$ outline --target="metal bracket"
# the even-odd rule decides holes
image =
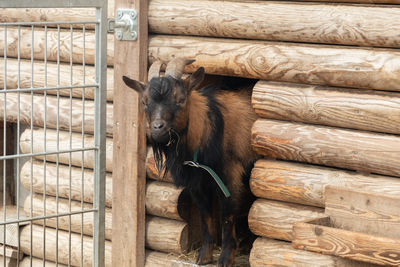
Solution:
[[[137,18],[137,14],[136,10],[132,9],[117,9],[116,15],[116,19],[108,19],[108,33],[115,33],[116,40],[130,40],[134,41],[137,40],[138,30]]]

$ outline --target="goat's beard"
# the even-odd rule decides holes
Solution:
[[[155,166],[158,173],[158,178],[164,178],[171,167],[175,162],[179,155],[179,150],[180,136],[172,127],[169,131],[169,136],[170,138],[167,144],[158,143],[153,141],[152,145],[154,158],[155,162]]]

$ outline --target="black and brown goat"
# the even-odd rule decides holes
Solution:
[[[155,62],[150,68],[148,81],[146,85],[123,76],[123,79],[127,86],[141,93],[146,115],[150,128],[150,137],[156,161],[159,166],[159,170],[170,171],[175,185],[185,187],[190,193],[200,212],[202,223],[203,242],[197,260],[197,264],[206,264],[211,262],[213,249],[216,236],[212,214],[215,208],[219,208],[222,227],[222,251],[218,261],[218,266],[232,266],[237,245],[235,229],[235,221],[238,215],[249,207],[251,200],[248,184],[249,173],[257,157],[251,148],[250,138],[252,126],[257,117],[251,106],[249,92],[243,90],[235,92],[226,90],[220,90],[215,86],[207,86],[203,88],[199,88],[204,78],[204,68],[200,67],[186,80],[181,79],[185,65],[193,63],[195,61],[178,58],[173,60],[167,65],[164,77],[160,77],[161,62]],[[192,161],[195,150],[199,147],[198,162],[209,167],[215,171],[222,180],[230,192],[231,197],[225,197],[213,178],[207,171],[184,164],[185,161]],[[214,207],[217,202],[219,207]]]

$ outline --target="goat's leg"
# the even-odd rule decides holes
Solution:
[[[230,199],[223,199],[221,204],[222,226],[222,250],[218,262],[217,267],[223,267],[234,266],[234,262],[235,254],[237,248],[237,244],[235,226],[235,217],[232,212],[232,204]]]
[[[192,197],[196,204],[199,210],[201,218],[202,232],[202,245],[199,252],[196,263],[201,265],[211,263],[213,259],[213,251],[214,245],[215,229],[214,222],[212,218],[212,197],[207,194],[202,194],[198,192],[192,192]]]

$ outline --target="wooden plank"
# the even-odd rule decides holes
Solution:
[[[95,47],[96,43],[95,39],[95,35],[93,31],[86,31],[85,34],[82,31],[74,30],[72,37],[72,63],[83,63],[83,56],[85,56],[85,64],[94,65],[95,61]],[[32,47],[32,29],[30,28],[21,27],[20,34],[20,59],[31,59]],[[57,61],[58,49],[58,32],[56,28],[47,28],[47,61]],[[60,52],[59,56],[61,62],[66,62],[70,63],[71,43],[71,34],[69,29],[60,29]],[[34,30],[34,42],[33,46],[34,52],[34,59],[40,60],[44,60],[45,49],[45,30],[39,27]],[[14,58],[18,58],[18,29],[11,27],[7,29],[7,57]],[[109,34],[107,42],[107,65],[112,66],[114,62],[114,56],[113,35]],[[0,56],[4,56],[4,34],[0,34]],[[84,35],[85,35],[85,46],[84,43]]]
[[[399,91],[400,74],[400,52],[388,49],[374,49],[338,46],[319,45],[292,43],[286,43],[246,40],[234,40],[230,39],[172,36],[155,35],[149,39],[149,58],[151,62],[157,59],[168,61],[174,56],[195,58],[196,62],[187,67],[185,71],[192,72],[202,65],[207,73],[286,82],[292,82],[333,86],[362,88],[395,91]]]
[[[95,20],[95,8],[28,8],[0,8],[0,22],[41,22],[66,21],[70,21]],[[113,19],[114,15],[114,0],[108,0],[108,17]],[[94,25],[90,24],[85,27],[88,29],[94,29]],[[82,25],[74,25],[74,29],[76,27],[82,27]],[[62,27],[69,27],[69,25],[59,25]]]
[[[400,138],[399,136],[333,128],[320,126],[314,126],[297,123],[293,123],[263,119],[259,119],[255,123],[252,130],[252,142],[253,148],[257,153],[274,158],[312,163],[349,169],[394,176],[400,176]]]
[[[114,50],[114,73],[115,79],[114,86],[115,90],[114,97],[114,121],[114,144],[113,161],[115,165],[113,173],[113,190],[118,193],[113,195],[113,266],[144,266],[145,258],[144,240],[145,218],[145,196],[144,196],[146,173],[145,161],[146,157],[145,121],[143,108],[140,104],[139,97],[134,91],[125,86],[121,78],[124,75],[142,82],[146,81],[147,72],[148,26],[147,20],[148,0],[115,0],[115,8],[135,8],[138,12],[138,38],[136,42],[115,41]]]
[[[312,207],[264,199],[257,199],[253,204],[249,212],[248,218],[249,228],[255,235],[272,238],[290,241],[293,239],[292,227],[295,222],[303,221],[319,217],[324,213],[323,209]]]
[[[356,188],[363,191],[396,196],[400,195],[400,179],[392,177],[359,173],[337,169],[329,168],[306,164],[282,161],[262,159],[256,162],[251,174],[250,187],[254,195],[261,198],[266,198],[295,203],[320,207],[325,207],[325,188],[329,185],[338,186],[349,189]]]
[[[18,122],[18,115],[20,124],[31,125],[31,119],[34,127],[44,127],[45,123],[47,128],[57,129],[57,124],[60,130],[68,130],[71,128],[72,131],[81,133],[83,132],[93,134],[94,130],[95,112],[95,103],[91,100],[87,100],[83,101],[78,99],[63,97],[58,98],[54,96],[32,95],[29,93],[8,93],[0,95],[0,114],[7,113],[7,121],[15,123]],[[113,104],[107,104],[106,108],[107,116],[107,121],[106,134],[111,137],[113,129],[113,118],[112,114],[113,108]]]
[[[276,266],[309,266],[312,262],[312,266],[319,267],[365,267],[376,266],[376,265],[357,262],[328,255],[324,255],[303,250],[297,250],[292,247],[291,243],[260,237],[254,241],[250,256],[250,265],[253,267]]]
[[[400,39],[397,33],[400,29],[400,10],[393,8],[389,9],[381,6],[369,6],[337,4],[304,3],[261,1],[246,1],[242,2],[216,1],[152,0],[149,7],[149,26],[151,32],[165,34],[207,36],[246,39],[255,39],[300,42],[355,45],[366,46],[374,46],[399,47]],[[389,26],[385,27],[385,32],[380,29],[390,21],[394,21]]]
[[[347,189],[331,186],[327,186],[325,190],[326,192],[326,204],[325,213],[330,216],[333,224],[338,228],[353,231],[361,232],[384,237],[400,239],[400,200],[399,196],[378,194],[369,192],[364,192],[352,189]]]
[[[253,107],[258,115],[264,118],[293,121],[363,130],[399,134],[400,132],[400,94],[392,92],[383,92],[349,89],[327,87],[266,81],[259,81],[253,89],[252,101]]]
[[[388,266],[399,266],[400,262],[400,240],[384,237],[375,236],[362,233],[349,231],[335,228],[329,220],[329,216],[325,220],[295,223],[293,227],[295,235],[292,243],[294,248],[317,252],[330,255],[334,255],[349,259]]]
[[[21,60],[18,66],[18,60],[13,58],[7,58],[7,81],[6,79],[7,89],[14,89],[18,88],[18,67],[19,65],[20,73],[19,77],[20,81],[20,88],[31,88],[31,84],[33,81],[33,87],[38,88],[45,87],[45,65],[43,61],[34,61],[34,78],[32,82],[31,69],[31,61],[25,60]],[[47,87],[66,86],[70,86],[70,65],[62,63],[58,65],[54,62],[47,62]],[[74,76],[72,83],[75,86],[86,84],[96,84],[95,77],[95,70],[93,66],[85,66],[85,73],[82,65],[73,65],[72,71]],[[113,96],[114,76],[113,76],[113,68],[107,68],[107,100],[112,102]],[[84,92],[85,98],[94,99],[94,88],[85,88]],[[82,98],[82,88],[72,89],[72,96],[78,98]],[[0,88],[4,88],[4,71],[0,71]],[[63,89],[59,91],[61,96],[70,96],[70,89]],[[56,95],[58,91],[54,90],[48,90],[46,94]],[[4,62],[3,58],[0,58],[0,65],[4,66]],[[58,66],[60,71],[60,80],[58,80]]]
[[[46,152],[52,152],[57,151],[57,140],[59,140],[58,145],[59,150],[69,150],[71,145],[72,149],[78,149],[82,148],[82,135],[77,133],[72,132],[72,144],[70,144],[70,136],[69,132],[61,131],[57,135],[57,131],[52,129],[47,129],[46,134]],[[44,152],[44,129],[38,128],[31,131],[29,128],[22,132],[20,139],[20,152],[27,154],[31,153],[31,140],[33,140],[33,153],[40,153]],[[84,152],[84,159],[82,164],[82,152],[71,152],[71,165],[76,166],[82,166],[93,169],[94,163],[94,153],[91,149]],[[106,138],[106,171],[111,172],[113,169],[112,163],[113,151],[113,138]],[[94,136],[86,134],[83,137],[84,148],[94,147]],[[58,163],[69,164],[69,153],[63,153],[59,155]],[[57,156],[54,154],[46,156],[46,161],[57,162]],[[44,160],[44,156],[35,156],[34,159]]]
[[[56,261],[56,237],[57,233],[56,229],[46,227],[44,231],[43,226],[35,225],[28,225],[23,227],[20,233],[20,248],[25,254],[33,256],[40,259],[44,259],[43,250],[43,245],[45,242],[45,252],[46,260],[54,262]],[[83,266],[92,266],[93,258],[93,238],[85,235],[83,237],[83,244],[81,245],[81,234],[71,233],[71,260],[70,264],[73,266],[80,266],[82,256],[83,258]],[[69,252],[69,235],[68,231],[58,230],[58,262],[62,264],[68,264]],[[111,253],[112,249],[110,241],[105,241],[105,266],[111,266]],[[33,236],[33,241],[32,252],[30,242],[31,231]],[[83,255],[81,255],[81,246],[83,247]],[[45,233],[46,238],[44,241],[44,234]]]

